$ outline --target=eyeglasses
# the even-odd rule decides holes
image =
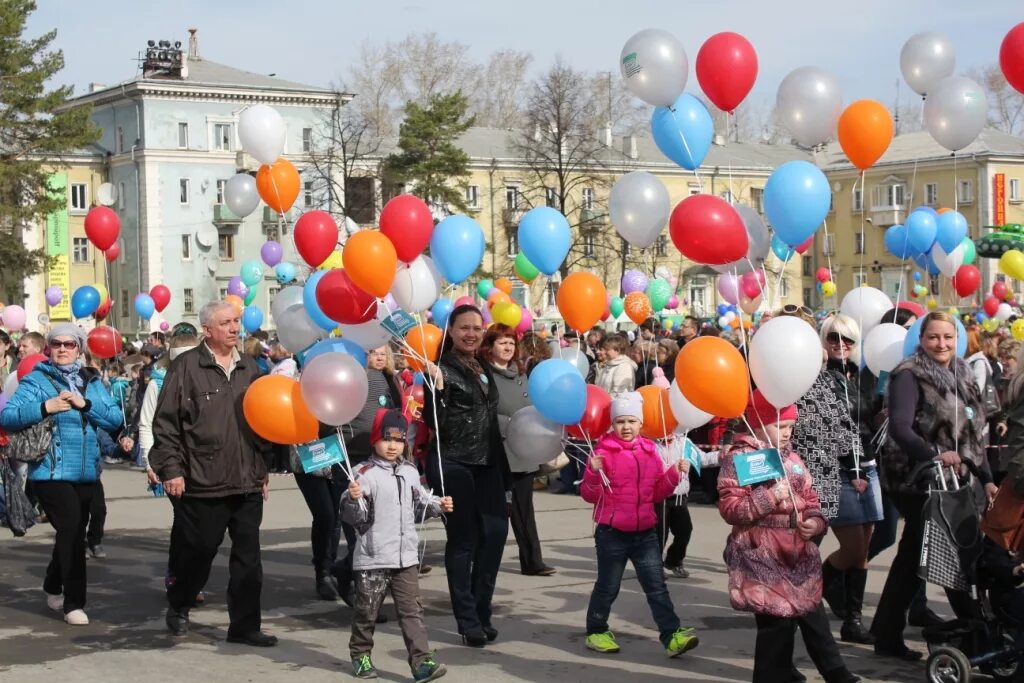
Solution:
[[[74,340],[68,340],[64,341],[58,340],[54,340],[49,343],[50,348],[53,350],[64,349],[73,350],[79,348],[78,342]]]
[[[857,341],[840,335],[840,333],[832,332],[826,335],[826,340],[829,344],[836,345],[842,343],[848,346],[852,346],[856,345]]]
[[[809,316],[813,316],[813,310],[807,306],[792,304],[786,304],[781,308],[781,313],[788,315],[795,315],[802,313]]]

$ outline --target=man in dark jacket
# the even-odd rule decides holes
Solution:
[[[167,373],[152,425],[154,445],[149,454],[150,465],[162,481],[167,494],[176,500],[174,525],[175,551],[169,561],[172,583],[168,587],[167,627],[175,637],[188,634],[189,611],[207,580],[213,561],[226,530],[232,535],[228,592],[229,617],[228,642],[267,647],[275,645],[278,639],[261,631],[260,598],[263,574],[260,557],[259,530],[268,483],[266,457],[269,446],[252,431],[244,417],[241,404],[247,389],[260,374],[253,360],[237,351],[240,319],[234,308],[224,301],[205,305],[200,314],[205,342],[174,360]]]

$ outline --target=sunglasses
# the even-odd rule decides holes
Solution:
[[[829,344],[838,345],[842,343],[848,346],[852,346],[856,345],[857,341],[840,335],[840,333],[832,332],[826,335],[826,340]]]
[[[53,350],[64,349],[73,350],[79,348],[78,342],[74,340],[60,341],[62,340],[54,340],[49,343],[49,347]]]
[[[807,306],[792,304],[787,304],[782,307],[781,312],[787,315],[797,315],[799,312],[809,316],[813,316],[813,310]]]

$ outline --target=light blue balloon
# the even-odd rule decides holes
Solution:
[[[783,262],[786,262],[797,252],[781,240],[777,235],[773,235],[771,241],[771,248],[776,257]]]
[[[920,344],[921,329],[926,316],[920,318],[908,329],[903,348],[903,354],[904,358],[911,356],[916,350]],[[967,348],[967,332],[959,318],[954,318],[956,328],[957,340],[957,347],[956,352],[958,356],[962,358],[966,356]]]
[[[280,262],[275,268],[275,275],[279,284],[285,285],[295,280],[296,276],[296,268],[293,263],[285,262]]]
[[[831,203],[831,190],[825,175],[815,166],[807,161],[797,160],[783,163],[771,174],[764,188],[764,210],[776,234],[785,243],[791,246],[798,246],[812,236],[825,219],[829,211]]]
[[[913,260],[918,266],[927,271],[930,275],[935,276],[939,275],[941,272],[937,265],[932,258],[930,253],[926,253],[922,254],[913,254]]]
[[[531,373],[528,382],[528,394],[538,411],[545,417],[559,424],[570,425],[579,423],[585,411],[587,398],[585,381],[573,364],[561,359],[548,359],[538,364]]]
[[[915,282],[919,282],[922,278],[922,276],[920,272],[916,271],[913,274],[913,279]]]
[[[253,305],[249,305],[244,308],[241,320],[243,327],[247,333],[252,333],[260,329],[263,323],[264,317],[263,311],[257,306]]]
[[[704,104],[694,96],[683,92],[670,108],[656,107],[652,115],[651,126],[654,141],[664,155],[686,170],[695,170],[701,165],[711,146],[714,134],[714,124],[711,116]]]
[[[915,251],[914,247],[910,243],[908,237],[907,228],[901,224],[897,224],[888,228],[884,235],[885,246],[888,251],[899,259],[905,259],[914,255]]]
[[[486,243],[482,229],[475,221],[465,215],[453,215],[441,221],[435,228],[430,241],[430,255],[439,271],[450,284],[460,284],[473,274],[481,263],[486,247]]]
[[[934,217],[931,213],[919,209],[912,212],[907,218],[906,226],[909,243],[917,253],[929,252],[935,241],[937,234],[937,225]]]
[[[559,269],[568,254],[571,243],[571,233],[569,224],[564,215],[552,207],[537,207],[527,212],[518,223],[518,240],[521,252],[541,272],[551,276]]]
[[[988,315],[983,311],[978,311],[975,315],[975,319],[978,324],[982,323],[988,319]]]
[[[431,311],[433,322],[438,327],[443,329],[447,326],[449,317],[454,308],[454,304],[450,299],[440,298],[432,306]]]
[[[315,343],[303,352],[303,364],[307,364],[311,360],[317,356],[327,353],[338,352],[345,353],[352,356],[358,361],[361,366],[365,367],[367,363],[367,358],[365,350],[357,344],[349,339],[337,338],[328,338]]]
[[[83,286],[76,289],[72,295],[71,302],[71,307],[74,317],[79,318],[83,318],[93,314],[99,307],[101,303],[99,291],[95,287],[89,286]]]
[[[307,280],[303,289],[303,302],[306,312],[311,320],[318,326],[325,330],[332,331],[338,328],[338,323],[332,320],[323,313],[317,301],[316,293],[317,283],[330,271],[314,271]]]
[[[259,283],[263,277],[263,264],[257,260],[251,260],[244,262],[240,270],[240,276],[243,283],[248,286],[251,287]]]
[[[930,215],[934,218],[938,218],[939,214],[937,210],[929,206],[920,206],[913,209],[912,212],[920,211],[926,213]]]
[[[149,320],[155,312],[155,303],[150,295],[143,293],[136,296],[134,303],[135,309],[137,313],[142,320]]]
[[[952,210],[937,216],[936,222],[937,230],[936,241],[946,253],[950,253],[960,245],[967,236],[968,226],[967,219],[960,213]]]

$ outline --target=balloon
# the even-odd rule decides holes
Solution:
[[[19,385],[19,381],[16,373],[10,373],[4,383],[3,392],[4,397],[12,397],[16,391]]]
[[[764,207],[765,213],[777,236],[786,244],[792,246],[800,244],[813,235],[828,214],[831,203],[831,190],[828,182],[822,171],[809,162],[801,160],[785,162],[771,174],[764,188]]]
[[[263,277],[263,268],[261,263],[256,260],[248,260],[242,264],[240,271],[240,277],[243,283],[248,287],[252,287],[261,281]]]
[[[442,328],[447,327],[449,316],[455,307],[453,303],[450,299],[440,298],[433,305],[431,309],[432,316],[435,323]]]
[[[964,247],[964,264],[973,264],[977,255],[976,246],[972,240],[966,236],[962,242],[962,246]]]
[[[557,271],[567,256],[571,242],[571,234],[568,222],[560,212],[553,208],[544,206],[532,209],[524,214],[518,225],[518,241],[521,251],[540,272],[551,275]]]
[[[941,80],[952,75],[954,70],[955,56],[953,45],[945,35],[937,32],[922,32],[911,36],[904,45],[900,54],[900,67],[904,80],[918,94],[924,96]]]
[[[915,254],[912,259],[922,268],[926,270],[930,275],[935,276],[940,274],[938,267],[931,258],[930,248],[927,253],[921,254]]]
[[[40,354],[33,354],[24,358],[18,363],[16,373],[17,379],[19,382],[28,374],[32,371],[39,362],[44,362],[47,360],[47,356]]]
[[[492,288],[487,298],[488,307],[492,307],[499,303],[512,303],[511,299],[507,294],[496,288]]]
[[[755,83],[758,71],[758,61],[756,53],[750,42],[742,35],[731,32],[723,32],[711,36],[702,46],[696,58],[696,74],[704,94],[722,111],[732,113],[748,94]]]
[[[671,285],[665,280],[658,278],[651,280],[645,293],[647,296],[653,311],[657,312],[665,309],[667,305],[672,292]]]
[[[862,170],[870,168],[884,153],[891,142],[894,131],[894,125],[892,117],[884,105],[874,100],[859,100],[850,104],[841,115],[838,122],[838,140],[844,152],[853,165]]]
[[[106,260],[108,263],[112,263],[120,256],[121,252],[120,244],[116,242],[113,245],[103,252]]]
[[[1009,296],[1010,290],[1004,281],[997,281],[993,283],[992,290],[993,295],[999,300],[1004,300]],[[996,306],[998,308],[998,300]],[[993,315],[993,313],[989,313],[989,315]]]
[[[427,204],[417,196],[409,194],[400,194],[387,202],[380,214],[380,232],[394,244],[399,260],[410,263],[426,249],[434,229],[434,216]]]
[[[269,164],[265,164],[258,169],[256,177],[256,185],[259,195],[270,208],[280,214],[284,214],[291,208],[298,196],[300,187],[300,181],[298,171],[290,161],[281,158]]]
[[[243,303],[247,306],[254,302],[259,293],[258,288],[254,287],[249,290],[243,299]]]
[[[1024,319],[1018,319],[1011,324],[1010,329],[1012,335],[1015,340],[1020,341],[1024,340]]]
[[[303,260],[310,266],[315,268],[321,265],[331,254],[337,245],[339,233],[337,225],[331,215],[323,211],[311,211],[303,214],[294,225],[294,239],[296,248]]]
[[[937,231],[936,242],[941,245],[944,251],[949,252],[957,248],[967,236],[968,227],[966,219],[960,212],[949,211],[939,215],[936,221]]]
[[[671,295],[665,307],[670,310],[674,310],[678,309],[679,305],[679,301],[677,295]],[[672,322],[670,319],[665,322],[668,323],[670,328]]]
[[[745,225],[736,210],[721,198],[712,195],[696,194],[683,199],[674,209],[670,218],[670,235],[674,244],[685,257],[702,264],[722,264],[732,262],[745,256],[748,250],[749,242]]]
[[[722,265],[712,265],[712,268],[721,273],[734,272],[741,275],[747,272],[761,268],[770,248],[771,240],[768,229],[759,213],[747,205],[734,205],[733,207],[742,219],[748,236],[748,250],[745,257],[731,263]]]
[[[364,323],[373,319],[377,312],[377,301],[373,296],[356,286],[350,278],[346,270],[331,270],[326,272],[316,285],[316,302],[327,317],[339,323],[348,324]]]
[[[610,219],[617,232],[630,244],[640,249],[645,249],[654,244],[667,223],[671,206],[668,192],[663,183],[653,174],[643,171],[633,171],[619,178],[612,187],[609,198],[609,211]]]
[[[915,248],[910,243],[907,229],[904,225],[896,224],[886,229],[884,236],[885,248],[893,255],[900,259],[905,259],[913,255]]]
[[[608,308],[612,317],[617,318],[624,312],[625,303],[623,297],[614,297],[609,303]]]
[[[878,325],[885,313],[893,307],[893,302],[884,292],[872,287],[861,286],[853,289],[844,296],[840,305],[840,312],[857,322],[863,339],[871,329]]]
[[[752,379],[767,401],[780,409],[794,403],[808,391],[822,370],[822,357],[821,342],[814,328],[801,319],[793,316],[778,316],[763,324],[750,342],[749,364]]]
[[[889,373],[903,360],[903,349],[907,331],[903,326],[892,323],[881,323],[874,328],[864,337],[863,350],[863,355],[866,365],[874,375],[879,376],[884,372]]]
[[[765,276],[763,270],[759,270],[744,274],[740,278],[740,284],[741,294],[752,299],[757,297],[763,292],[766,285]]]
[[[685,384],[679,386],[684,396],[697,409],[724,418],[739,417],[747,406],[749,382],[746,365],[741,354],[734,346],[724,339],[708,336],[695,339],[687,343],[677,355],[675,364],[676,376],[685,378]]]
[[[539,466],[556,458],[562,451],[563,426],[544,417],[534,406],[526,406],[513,413],[508,425],[505,447],[517,458],[529,466]]]
[[[742,293],[739,303],[741,310],[748,315],[753,315],[753,313],[760,309],[763,299],[761,295],[754,297],[749,297]]]
[[[467,216],[455,215],[444,219],[436,227],[430,240],[430,253],[439,272],[452,284],[459,284],[475,272],[482,260],[486,245],[483,233],[479,225]]]
[[[620,73],[627,88],[640,99],[654,106],[670,106],[683,91],[687,83],[689,65],[686,53],[682,45],[671,33],[658,29],[645,29],[631,36],[624,45],[620,54]]]
[[[381,322],[387,319],[388,313],[380,306],[375,319],[361,324],[345,325],[339,326],[343,339],[349,340],[364,350],[369,350],[377,348],[390,341],[392,337],[390,332],[382,326]]]
[[[147,294],[141,293],[135,297],[134,304],[135,309],[140,318],[147,321],[152,317],[155,312],[155,304],[151,296]]]
[[[624,310],[627,316],[631,320],[637,325],[641,324],[654,314],[647,296],[643,293],[639,292],[632,292],[625,297],[624,302]]]
[[[494,284],[494,286],[507,295],[511,296],[513,288],[513,283],[507,278],[503,277],[497,279]]]
[[[837,288],[834,282],[830,281],[829,282],[821,283],[821,289],[823,297],[830,297],[835,295],[837,291]]]
[[[554,349],[552,356],[566,361],[573,365],[573,366],[582,378],[586,379],[589,373],[590,367],[588,356],[577,348],[567,346]]]
[[[999,260],[999,270],[1003,273],[1015,279],[1024,279],[1024,253],[1016,249],[1011,249],[1002,254]]]
[[[832,275],[830,270],[826,267],[820,267],[816,272],[816,280],[823,283],[832,280]]]
[[[278,284],[285,285],[296,279],[296,268],[292,263],[286,262],[280,262],[275,268],[275,274]]]
[[[630,269],[626,271],[622,277],[621,286],[623,294],[628,294],[634,292],[642,292],[646,291],[649,281],[646,275],[639,271]]]
[[[239,276],[232,276],[229,281],[227,288],[227,293],[240,297],[244,297],[248,292],[249,288],[246,284],[242,282],[242,278]]]
[[[550,420],[563,425],[576,424],[580,422],[586,409],[587,393],[586,384],[574,365],[562,359],[547,359],[535,366],[528,379],[528,395],[540,413]]]
[[[912,355],[916,350],[920,344],[920,336],[922,331],[922,327],[925,317],[920,317],[908,330],[904,341],[903,352],[903,357],[906,358]],[[956,352],[959,357],[965,357],[967,349],[967,334],[966,330],[957,316],[954,319],[956,329],[957,341],[957,348]]]
[[[106,318],[109,314],[113,304],[112,300],[106,299],[97,309],[93,315],[97,321],[101,321]]]
[[[957,271],[963,263],[963,247],[958,244],[955,249],[948,253],[943,248],[937,241],[932,248],[930,254],[932,259],[942,274],[951,277],[956,274]]]
[[[492,288],[494,288],[494,282],[490,279],[483,279],[478,283],[477,288],[477,292],[481,298],[486,299]]]
[[[1008,83],[1018,91],[1024,94],[1024,22],[1013,27],[1004,38],[1000,46],[999,59],[1001,69]]]
[[[668,158],[684,169],[692,171],[700,167],[710,148],[714,135],[714,123],[710,114],[702,102],[688,93],[682,93],[671,107],[659,107],[654,110],[651,121],[652,136],[659,149]]]
[[[776,114],[782,126],[788,130],[800,145],[810,148],[819,145],[834,136],[842,108],[842,98],[838,82],[830,73],[816,67],[806,66],[794,70],[787,75],[778,88],[776,103]]]
[[[295,445],[315,440],[318,436],[319,426],[317,419],[303,400],[300,382],[283,375],[268,375],[256,379],[249,387],[243,399],[243,413],[249,425],[257,435],[273,443]]]
[[[539,271],[521,251],[516,256],[514,268],[516,275],[527,284],[531,283],[539,274]]]
[[[422,255],[415,258],[411,263],[398,266],[390,292],[398,307],[406,311],[415,313],[425,311],[430,308],[438,298],[443,288],[440,274],[429,256]]]
[[[471,296],[466,296],[458,297],[454,302],[454,308],[465,305],[474,306],[476,305],[474,300]]]
[[[999,308],[1000,302],[996,296],[987,296],[983,303],[983,309],[989,317],[995,316]]]
[[[980,271],[974,265],[962,265],[953,277],[953,285],[959,296],[964,297],[969,296],[974,293],[980,285],[981,279]]]
[[[522,318],[522,310],[517,304],[513,303],[502,302],[494,305],[491,310],[492,318],[494,322],[506,325],[514,330],[518,326]]]
[[[996,315],[993,317],[997,320],[1004,322],[1010,318],[1013,312],[1011,306],[1007,303],[1003,303],[999,304]]]
[[[533,329],[533,317],[529,309],[525,307],[521,309],[521,316],[519,324],[516,326],[515,330],[519,335],[523,335]]]
[[[238,131],[239,139],[244,150],[262,164],[270,164],[277,160],[283,152],[285,144],[286,129],[284,121],[280,114],[272,107],[262,104],[257,104],[248,107],[242,111],[239,117]]]
[[[120,232],[120,222],[116,213],[107,206],[98,206],[89,210],[84,220],[84,226],[87,238],[101,251],[105,251],[116,243]]]
[[[411,367],[417,371],[424,371],[423,359],[432,362],[436,362],[440,354],[443,333],[441,329],[431,323],[411,328],[405,336],[406,343],[416,356],[410,356],[408,360]]]
[[[262,245],[260,253],[263,263],[270,267],[274,267],[281,262],[283,255],[283,249],[280,243],[273,240],[269,240]]]
[[[272,316],[277,329],[277,334],[284,348],[293,353],[298,353],[328,334],[311,320],[303,304],[303,287],[293,285],[285,287],[274,297],[271,308]]]
[[[987,122],[988,106],[984,89],[971,79],[961,76],[950,76],[939,81],[925,100],[923,111],[925,127],[931,135],[940,145],[954,152],[964,148],[976,139]]]
[[[63,300],[64,294],[62,289],[58,286],[51,286],[46,289],[45,294],[45,298],[49,306],[56,306]]]
[[[87,336],[87,345],[90,352],[95,356],[102,359],[113,358],[121,352],[123,347],[123,342],[121,334],[115,329],[106,325],[100,325],[89,332]]]
[[[586,404],[584,413],[578,424],[566,426],[566,432],[568,436],[581,440],[595,441],[607,433],[611,426],[611,417],[610,412],[611,398],[605,390],[595,385],[590,384],[586,386]]]
[[[937,226],[935,218],[927,212],[916,210],[911,212],[906,221],[907,238],[911,247],[918,253],[925,253],[930,251],[937,235]]]
[[[673,379],[669,391],[669,402],[672,413],[678,423],[679,428],[685,431],[689,431],[701,427],[712,419],[713,415],[700,410],[687,400],[680,390],[678,383]]]
[[[349,237],[342,252],[343,266],[354,284],[364,291],[378,298],[382,298],[387,295],[395,278],[398,262],[398,258],[392,242],[380,232],[371,230],[362,230]]]
[[[247,305],[243,311],[241,318],[242,325],[246,332],[250,334],[258,330],[262,326],[264,318],[264,312],[257,306],[251,305]]]
[[[235,295],[230,295],[230,294],[224,297],[224,301],[229,304],[234,308],[236,314],[240,317],[244,309],[245,304],[242,298]]]
[[[600,319],[606,305],[607,293],[603,283],[597,275],[587,271],[578,271],[569,274],[561,283],[556,294],[557,306],[569,329],[582,333],[589,331]]]
[[[734,304],[738,303],[740,295],[740,285],[739,278],[732,274],[723,274],[719,276],[717,284],[717,290],[719,294],[724,300],[730,304]]]
[[[306,360],[300,380],[301,394],[303,401],[313,415],[322,423],[337,427],[350,422],[358,416],[366,404],[369,389],[366,371],[356,358],[347,353],[327,352]]]
[[[224,192],[224,203],[234,215],[243,218],[253,213],[259,205],[260,195],[257,189],[256,179],[248,173],[237,173],[226,181]]]
[[[100,293],[92,286],[82,286],[75,290],[71,299],[71,307],[74,317],[79,318],[84,318],[94,313],[101,303]],[[4,319],[9,329],[21,329],[24,324],[24,317],[22,318],[21,325],[14,325],[8,321],[9,313],[10,309],[15,307],[9,306],[4,310]]]
[[[776,235],[773,235],[771,239],[771,249],[777,258],[784,263],[789,261],[797,252],[791,248]]]
[[[343,259],[342,252],[337,250],[331,252],[323,262],[318,266],[317,270],[324,270],[341,269],[343,265]]]
[[[678,425],[670,406],[669,391],[652,385],[642,386],[637,391],[643,399],[643,423],[641,427],[641,434],[652,439],[664,439],[675,430]]]

